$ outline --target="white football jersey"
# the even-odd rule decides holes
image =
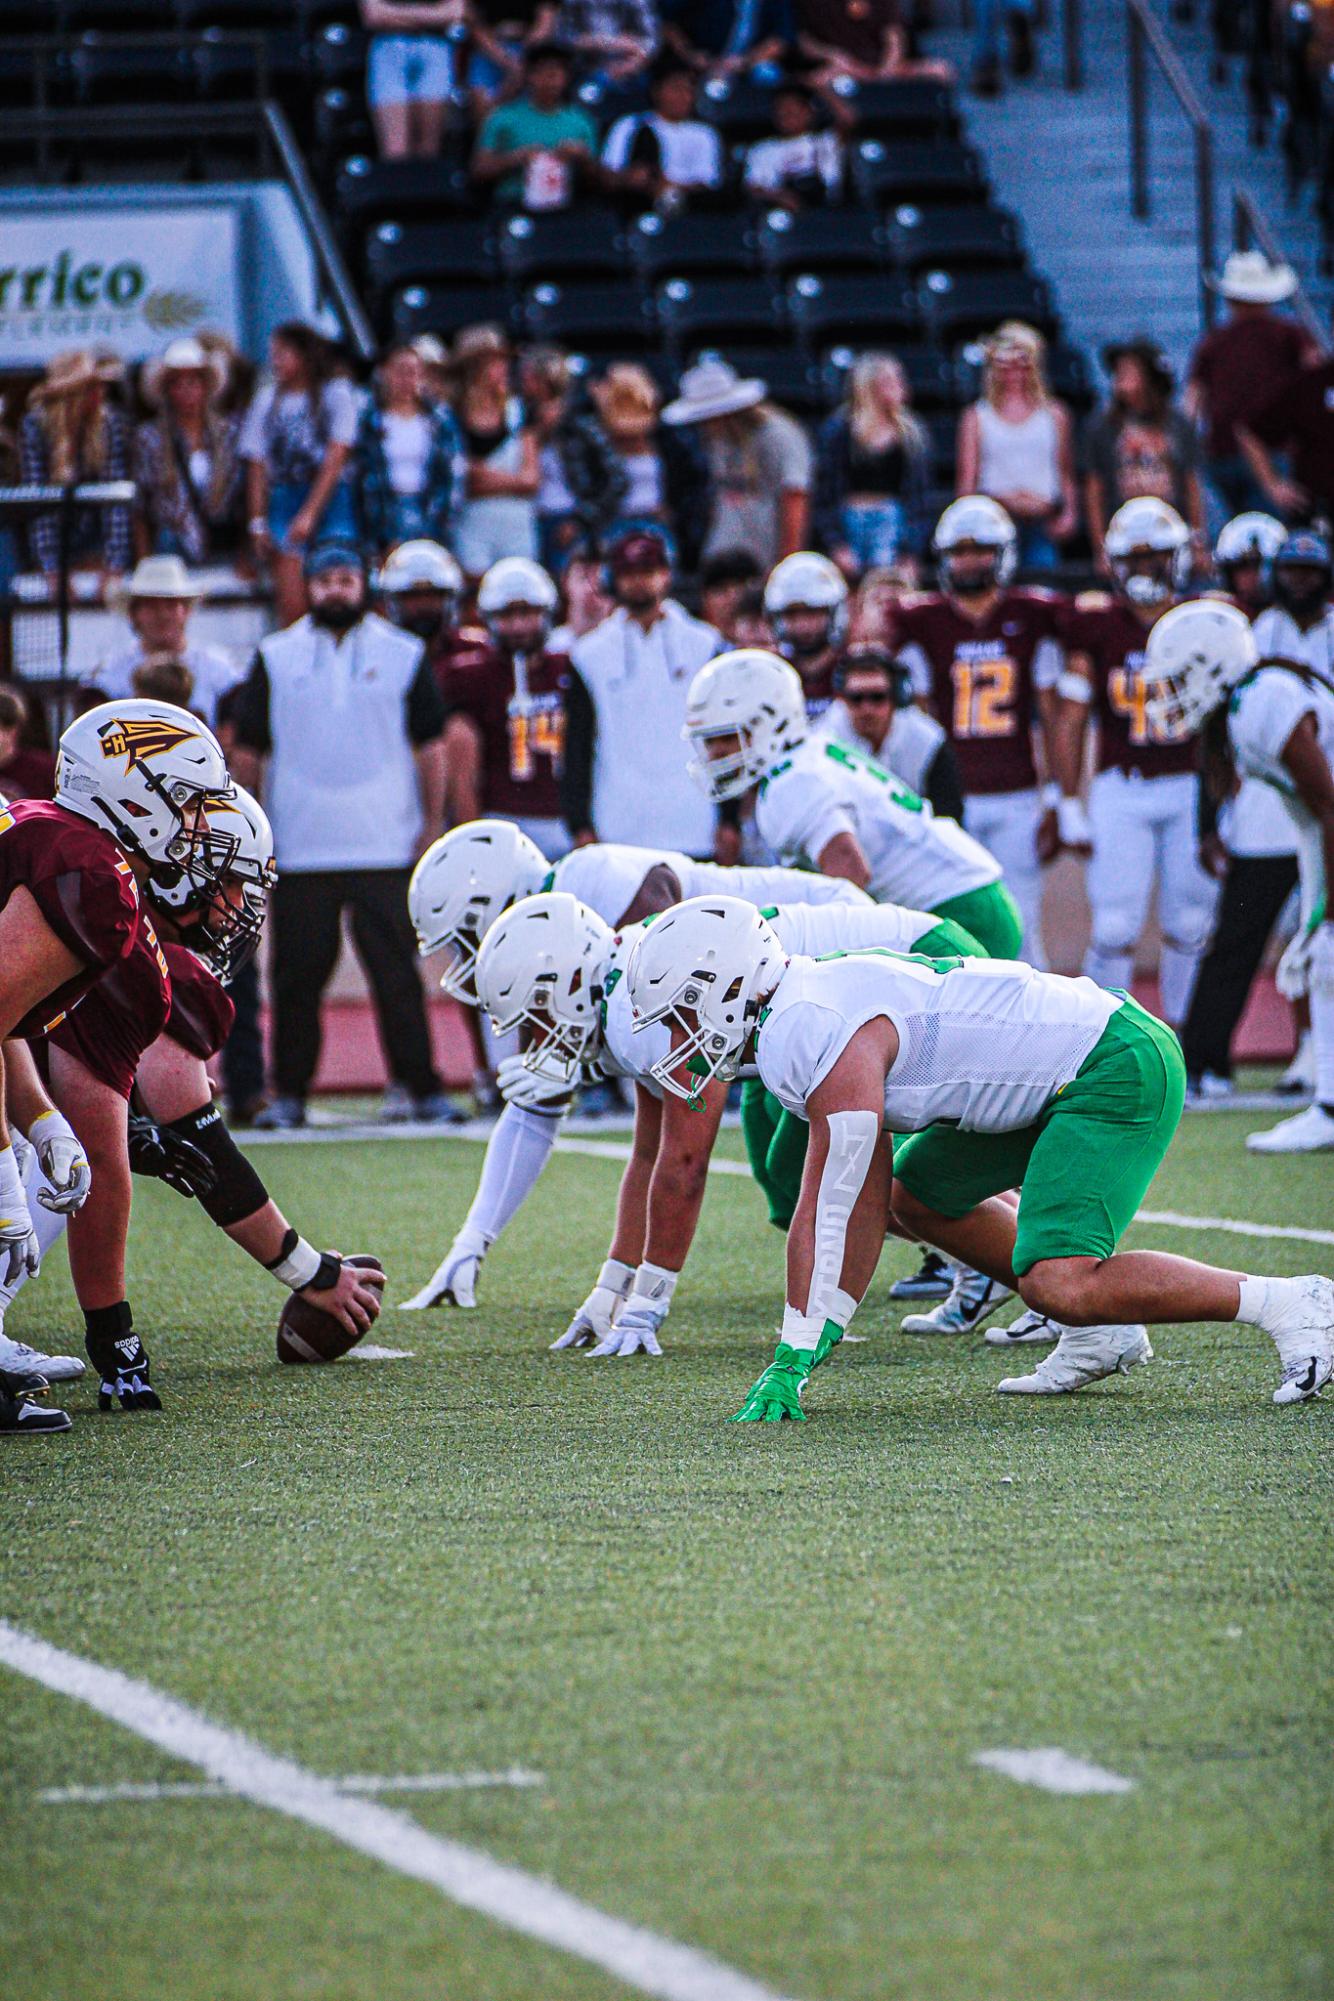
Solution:
[[[1242,773],[1264,780],[1281,795],[1292,821],[1299,863],[1304,921],[1308,921],[1320,897],[1325,893],[1323,841],[1320,825],[1296,792],[1281,755],[1299,722],[1308,714],[1314,715],[1319,746],[1334,771],[1334,688],[1327,688],[1321,680],[1308,681],[1286,668],[1262,668],[1235,691],[1229,707],[1228,728],[1234,754]]]
[[[864,891],[848,881],[806,871],[777,867],[725,867],[676,852],[615,843],[597,843],[569,851],[552,869],[543,888],[570,892],[615,928],[633,904],[648,873],[658,865],[672,869],[681,885],[683,900],[705,895],[732,895],[754,903],[803,902],[864,906],[869,902]]]
[[[758,830],[775,852],[788,861],[806,860],[814,867],[829,841],[841,832],[854,835],[870,867],[870,891],[878,899],[928,911],[949,900],[998,881],[1002,872],[994,857],[953,820],[935,817],[929,804],[870,758],[837,740],[819,736],[802,743],[760,783],[755,812]]]
[[[878,753],[873,753],[854,730],[849,710],[841,700],[836,700],[821,718],[819,733],[860,750],[901,780],[914,792],[924,796],[931,766],[946,738],[945,729],[931,716],[914,704],[895,709],[888,734]]]
[[[859,906],[832,903],[766,906],[762,912],[790,954],[815,957],[825,953],[876,949],[909,952],[938,922],[931,914],[868,901]],[[624,974],[633,946],[644,927],[638,924],[619,934],[604,982],[605,999],[603,1033],[605,1067],[644,1085],[655,1097],[663,1094],[647,1074],[670,1047],[670,1029],[661,1021],[635,1033]]]
[[[761,1023],[757,1040],[758,1075],[785,1108],[805,1118],[808,1101],[863,1024],[882,1016],[892,1021],[901,1042],[884,1090],[885,1126],[893,1132],[913,1132],[943,1121],[978,1132],[1009,1132],[1033,1123],[1056,1093],[1073,1078],[1124,1001],[1088,979],[1052,975],[1018,962],[967,959],[940,973],[924,961],[865,951],[842,958],[792,960]]]

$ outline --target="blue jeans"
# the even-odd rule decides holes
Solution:
[[[1034,571],[1052,571],[1060,566],[1060,553],[1044,525],[1038,522],[1016,523],[1018,534],[1018,565],[1021,570]]]
[[[311,537],[311,546],[332,541],[359,543],[360,536],[351,487],[344,481],[336,487]],[[268,528],[275,547],[285,548],[287,531],[306,500],[309,489],[294,483],[276,485],[270,489],[268,505]]]
[[[841,513],[841,531],[860,571],[892,566],[904,549],[905,509],[900,501],[887,497],[883,501],[845,506]]]
[[[1011,13],[1025,14],[1031,18],[1036,14],[1036,0],[973,0],[974,31],[973,63],[977,65],[998,60],[1000,52],[999,42],[1002,16]]]

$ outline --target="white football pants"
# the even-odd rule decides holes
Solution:
[[[1159,972],[1162,1016],[1173,1028],[1180,1025],[1189,1006],[1197,968],[1211,930],[1219,887],[1199,863],[1196,818],[1197,779],[1190,773],[1145,778],[1110,769],[1094,777],[1088,800],[1094,850],[1086,877],[1092,916],[1092,938],[1083,971],[1104,987],[1127,988],[1131,981],[1135,949],[1145,923],[1156,882],[1162,942]]]
[[[1023,956],[1028,963],[1041,968],[1047,964],[1042,935],[1042,908],[1045,876],[1036,854],[1036,834],[1041,812],[1040,792],[1034,787],[1025,790],[971,796],[965,800],[964,829],[984,845],[1002,866],[1005,882],[1019,906],[1025,928]]]

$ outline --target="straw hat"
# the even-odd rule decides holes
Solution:
[[[201,372],[207,376],[209,401],[217,400],[227,388],[228,370],[225,355],[216,349],[209,349],[192,336],[172,340],[160,355],[144,365],[141,371],[140,388],[145,402],[154,408],[160,404],[165,390],[165,379],[170,373]]]
[[[662,421],[669,425],[687,425],[733,414],[754,407],[765,399],[768,384],[758,378],[741,378],[729,363],[719,357],[709,357],[700,361],[683,373],[680,382],[680,395],[662,411]]]
[[[1271,264],[1262,251],[1235,251],[1227,257],[1222,272],[1211,276],[1208,281],[1227,301],[1254,304],[1276,304],[1292,296],[1299,284],[1294,270],[1287,263]]]
[[[94,383],[109,384],[119,380],[123,371],[119,363],[110,357],[100,356],[90,349],[78,349],[56,354],[48,364],[43,378],[31,391],[29,400],[34,402],[52,400],[61,396],[78,393]]]

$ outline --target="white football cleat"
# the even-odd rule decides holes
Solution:
[[[958,1334],[972,1332],[1014,1296],[1014,1289],[965,1266],[957,1266],[955,1272],[954,1284],[948,1296],[933,1310],[906,1316],[901,1324],[904,1332],[926,1334]]]
[[[1280,1406],[1300,1402],[1316,1396],[1334,1373],[1334,1281],[1319,1275],[1309,1275],[1289,1280],[1270,1280],[1272,1307],[1266,1310],[1265,1329],[1275,1341],[1283,1371],[1279,1388],[1273,1393],[1273,1401]]]
[[[1334,1149],[1334,1117],[1320,1105],[1312,1105],[1302,1112],[1267,1131],[1254,1133],[1246,1137],[1248,1151],[1271,1154],[1307,1153]]]
[[[48,1355],[24,1343],[15,1341],[0,1332],[0,1371],[18,1376],[40,1376],[48,1382],[76,1381],[86,1373],[84,1360],[74,1356]]]
[[[986,1329],[985,1338],[988,1344],[1003,1347],[1027,1343],[1051,1343],[1058,1340],[1063,1330],[1062,1325],[1031,1309],[1026,1310],[1006,1327],[993,1326]]]
[[[1103,1325],[1062,1329],[1057,1345],[1027,1376],[1003,1379],[997,1386],[999,1394],[1051,1395],[1074,1392],[1093,1382],[1148,1362],[1154,1355],[1144,1325]]]
[[[1293,1059],[1275,1087],[1277,1092],[1284,1095],[1307,1095],[1314,1092],[1317,1083],[1314,1048],[1310,1029],[1301,1032]]]

